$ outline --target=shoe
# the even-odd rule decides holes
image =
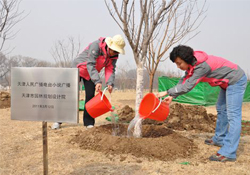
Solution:
[[[213,155],[210,157],[209,158],[210,161],[215,161],[224,162],[228,161],[233,162],[237,160],[234,158],[229,158],[222,155],[218,153],[215,155]]]
[[[61,127],[61,124],[57,122],[55,122],[51,127],[51,129],[55,129],[53,130],[58,129]]]
[[[91,125],[86,126],[87,129],[93,128],[95,126]]]
[[[215,142],[211,139],[206,139],[204,143],[208,145],[212,145],[220,147],[221,147],[223,146]]]

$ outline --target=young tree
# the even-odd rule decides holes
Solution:
[[[8,40],[12,39],[16,36],[16,32],[12,32],[14,31],[12,30],[15,25],[23,19],[25,18],[23,17],[24,11],[19,12],[19,5],[21,1],[19,0],[0,0],[0,51],[3,52],[3,47],[6,40]],[[8,50],[7,48],[6,50]]]
[[[169,10],[177,3],[177,0],[172,0],[166,3],[166,0],[162,0],[160,4],[154,0],[130,0],[132,1],[126,0],[122,0],[121,4],[117,4],[115,0],[104,0],[110,14],[121,29],[125,35],[132,50],[137,67],[137,72],[136,95],[136,102],[135,106],[136,116],[138,113],[139,105],[143,96],[143,76],[144,64],[146,60],[148,50],[148,46],[151,40],[152,40],[153,34],[157,29],[165,20]],[[112,6],[106,1],[111,1]],[[139,9],[140,11],[136,13],[136,9]]]
[[[71,64],[73,60],[79,53],[81,45],[80,40],[78,39],[77,43],[73,37],[68,37],[67,41],[61,40],[56,41],[53,47],[50,52],[55,62],[57,67],[71,67]]]
[[[174,5],[169,8],[165,21],[161,26],[158,31],[155,31],[152,38],[150,43],[148,46],[148,55],[145,66],[148,72],[149,76],[149,91],[152,92],[155,73],[157,69],[160,62],[165,60],[164,56],[169,49],[175,44],[179,42],[184,43],[184,39],[189,40],[196,36],[200,32],[193,33],[200,25],[203,20],[204,20],[205,6],[206,1],[201,1],[195,0],[191,1],[183,0],[179,0]],[[189,35],[189,38],[185,38]]]

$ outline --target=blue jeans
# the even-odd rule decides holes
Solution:
[[[245,91],[247,83],[247,77],[244,75],[238,82],[233,85],[229,85],[226,90],[221,89],[218,99],[216,108],[217,110],[217,119],[215,133],[214,137],[211,139],[216,143],[222,145],[221,149],[217,152],[220,154],[226,157],[231,158],[236,158],[236,151],[237,151],[240,139],[241,128],[242,112],[242,104]]]

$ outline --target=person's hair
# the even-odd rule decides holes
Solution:
[[[178,57],[185,61],[188,64],[192,65],[192,63],[196,60],[193,54],[194,51],[193,50],[191,47],[183,45],[178,45],[180,46],[175,47],[170,54],[170,60],[173,62],[175,62],[176,58]]]

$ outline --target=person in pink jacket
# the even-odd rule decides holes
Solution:
[[[120,35],[114,35],[116,36],[103,38],[102,37],[88,45],[83,52],[79,54],[77,58],[74,59],[72,66],[78,68],[79,70],[80,79],[82,79],[84,83],[85,91],[85,104],[94,97],[95,93],[102,89],[102,82],[99,73],[104,67],[105,71],[105,81],[109,92],[111,93],[114,86],[115,75],[116,65],[119,54],[125,54],[124,48],[125,44],[123,37]],[[84,125],[88,128],[92,128],[95,123],[95,119],[91,117],[84,107],[83,119]],[[60,128],[61,123],[57,122],[51,128],[54,129]]]
[[[216,154],[211,156],[208,160],[221,162],[230,161],[235,161],[240,138],[241,129],[242,107],[243,98],[247,83],[247,78],[243,70],[237,65],[223,58],[211,55],[207,55],[204,51],[194,51],[190,46],[180,45],[175,47],[170,54],[171,61],[175,63],[179,69],[185,71],[185,75],[182,77],[177,85],[171,88],[166,91],[157,93],[156,96],[161,97],[168,95],[164,100],[166,103],[170,104],[173,98],[175,98],[190,91],[200,82],[208,82],[212,86],[218,86],[221,88],[216,106],[217,112],[217,119],[215,133],[213,137],[205,140],[205,144],[218,146],[221,147]]]

